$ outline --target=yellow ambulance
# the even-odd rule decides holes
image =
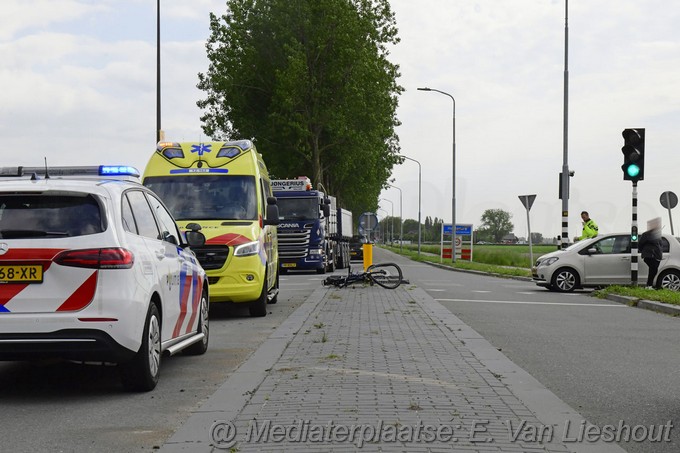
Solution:
[[[169,209],[183,231],[197,228],[190,223],[198,223],[207,240],[203,247],[192,248],[208,277],[211,303],[228,302],[249,304],[250,316],[266,316],[268,303],[276,303],[279,284],[278,246],[276,226],[279,222],[278,209],[265,163],[250,140],[223,142],[159,142],[156,151],[147,164],[142,183],[158,194]]]

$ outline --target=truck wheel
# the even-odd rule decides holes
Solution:
[[[143,331],[141,345],[139,350],[131,361],[119,364],[121,381],[125,389],[131,391],[149,391],[154,389],[158,383],[161,359],[161,324],[160,317],[157,306],[152,302],[149,307]]]
[[[265,276],[260,296],[254,301],[250,302],[249,307],[249,312],[252,317],[262,317],[266,316],[267,312],[267,279],[265,273]]]

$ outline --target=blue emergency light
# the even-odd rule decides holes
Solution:
[[[140,172],[135,168],[131,166],[118,166],[100,165],[99,168],[99,175],[104,176],[127,176],[140,177]]]

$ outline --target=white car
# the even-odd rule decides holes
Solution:
[[[183,351],[202,355],[208,348],[209,295],[206,275],[186,243],[201,245],[205,238],[195,224],[184,239],[173,218],[156,195],[139,183],[139,172],[130,167],[59,167],[46,169],[17,167],[0,167],[0,360],[23,360],[57,358],[86,362],[118,363],[124,388],[146,392],[157,385],[162,355]]]
[[[565,249],[549,253],[538,258],[532,270],[533,280],[537,285],[556,291],[568,292],[578,288],[612,285],[631,285],[631,239],[629,233],[601,234],[595,238],[577,242]],[[655,287],[680,291],[680,244],[679,239],[667,234],[662,235],[663,255],[655,281]],[[638,253],[638,285],[646,285],[648,268]]]

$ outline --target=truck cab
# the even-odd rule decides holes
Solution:
[[[273,192],[277,199],[280,222],[278,226],[280,267],[282,272],[290,270],[314,270],[320,274],[333,271],[337,268],[343,268],[349,266],[349,240],[352,235],[352,212],[338,207],[336,198],[322,191],[313,189],[310,179],[303,176],[296,179],[278,180],[272,181]]]

